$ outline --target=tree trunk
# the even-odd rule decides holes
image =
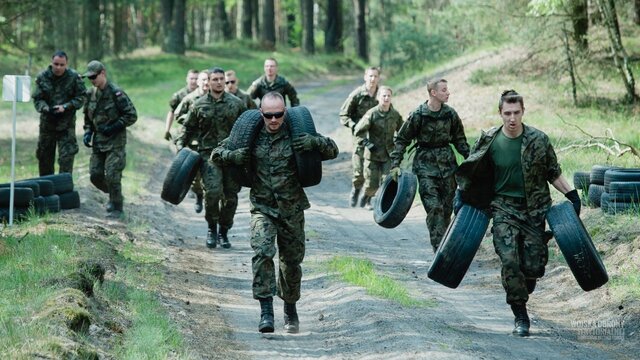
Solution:
[[[237,30],[238,38],[246,40],[252,40],[252,0],[238,0],[237,23]]]
[[[571,19],[573,27],[573,39],[580,51],[584,51],[588,50],[588,31],[589,27],[588,4],[588,0],[571,0],[570,6],[571,10]]]
[[[274,0],[264,0],[263,6],[262,23],[262,31],[260,35],[261,37],[260,39],[263,46],[268,49],[272,49],[275,48],[275,42],[276,38],[275,31],[275,21]]]
[[[342,41],[343,33],[343,21],[342,0],[328,0],[327,7],[327,20],[325,30],[325,42],[324,46],[327,53],[337,53],[343,51]]]
[[[252,1],[252,23],[253,29],[252,31],[254,40],[258,40],[262,37],[259,35],[261,31],[261,26],[260,22],[261,16],[260,18],[261,9],[259,5],[259,0],[249,0]]]
[[[640,0],[636,0],[634,1],[633,18],[634,22],[636,25],[640,25]]]
[[[163,34],[164,40],[162,50],[167,53],[184,54],[185,50],[185,39],[184,41],[186,24],[186,0],[162,0]]]
[[[224,0],[217,0],[216,7],[216,11],[218,15],[218,21],[220,22],[220,26],[221,38],[224,40],[231,40],[232,36],[231,37],[232,32],[226,10]]]
[[[103,56],[103,46],[101,30],[101,15],[100,2],[93,0],[86,0],[85,3],[87,11],[86,13],[88,21],[87,26],[87,56],[89,60],[101,59]]]
[[[567,29],[563,25],[563,41],[565,49],[565,54],[567,59],[568,71],[570,76],[572,87],[572,94],[573,98],[574,106],[578,106],[577,99],[577,89],[575,71],[573,54],[570,47],[569,38]]]
[[[356,52],[357,56],[366,62],[368,62],[368,50],[367,43],[366,22],[365,18],[366,4],[366,0],[353,0],[354,9],[355,27],[355,42]]]
[[[162,12],[162,24],[163,42],[161,47],[164,52],[170,52],[171,44],[171,36],[173,29],[173,22],[174,0],[161,0]]]
[[[301,9],[302,25],[302,47],[303,51],[307,54],[314,54],[315,50],[314,37],[314,13],[313,15],[314,1],[312,0],[300,0]]]

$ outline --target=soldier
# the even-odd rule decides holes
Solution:
[[[413,172],[417,175],[419,183],[419,191],[422,203],[427,213],[426,223],[429,231],[430,241],[435,253],[450,222],[456,185],[454,174],[457,167],[456,158],[449,144],[453,144],[458,152],[466,159],[469,154],[469,150],[462,122],[455,110],[446,104],[450,95],[446,79],[438,79],[428,83],[429,100],[419,106],[402,126],[395,141],[395,148],[391,155],[392,167],[390,174],[395,180],[400,173],[400,166],[405,149],[412,140],[416,140],[417,149],[413,162]]]
[[[359,143],[364,144],[364,193],[359,205],[368,209],[372,209],[370,202],[380,185],[381,180],[384,175],[388,174],[391,164],[390,154],[393,150],[394,146],[394,135],[401,127],[403,123],[402,117],[393,107],[391,102],[392,94],[392,89],[386,86],[381,86],[378,91],[378,99],[379,105],[368,110],[354,128],[354,135],[359,139]]]
[[[286,112],[284,98],[278,92],[271,92],[264,96],[260,106],[265,125],[257,136],[253,150],[246,148],[230,151],[221,145],[212,152],[212,161],[220,163],[241,165],[250,164],[253,174],[250,194],[251,208],[251,245],[254,251],[252,260],[253,280],[253,297],[261,302],[261,317],[258,329],[262,333],[274,332],[273,296],[277,294],[284,302],[284,331],[297,334],[299,326],[296,304],[300,297],[300,289],[302,273],[301,266],[305,251],[304,210],[311,206],[298,179],[294,152],[318,150],[324,160],[335,158],[339,151],[334,141],[327,137],[305,134],[292,140],[288,126],[283,125]],[[279,255],[279,271],[277,284],[275,275],[273,259],[276,253],[276,242]]]
[[[206,242],[207,247],[216,248],[219,239],[223,248],[227,248],[231,246],[226,234],[233,224],[233,219],[237,206],[237,192],[223,193],[224,176],[222,167],[208,160],[213,149],[224,139],[228,136],[235,121],[246,109],[244,103],[236,97],[225,92],[224,87],[225,77],[223,69],[215,67],[210,70],[209,80],[210,91],[195,102],[188,113],[184,122],[184,132],[178,139],[176,145],[180,148],[192,143],[193,139],[197,140],[197,150],[204,160],[199,170],[204,184],[205,218],[208,224],[208,232]],[[218,232],[218,222],[220,227]]]
[[[264,75],[254,81],[247,92],[252,99],[261,99],[267,92],[275,91],[279,93],[284,97],[288,97],[291,107],[298,106],[300,103],[295,88],[283,77],[278,74],[278,64],[275,58],[267,58],[264,63]]]
[[[122,172],[126,164],[126,153],[125,148],[127,140],[126,127],[130,126],[137,121],[137,112],[129,97],[117,86],[107,80],[106,69],[101,62],[94,60],[87,65],[87,71],[82,75],[90,80],[93,86],[86,94],[87,102],[84,111],[84,134],[83,141],[85,146],[92,148],[92,152],[90,160],[90,180],[96,187],[109,195],[109,200],[106,209],[110,217],[121,217],[123,210],[123,199],[121,182]]]
[[[506,293],[506,302],[510,305],[515,317],[515,326],[513,333],[518,336],[528,336],[530,325],[526,304],[536,285],[536,279],[543,276],[548,257],[547,241],[551,238],[545,233],[545,215],[552,202],[547,181],[566,196],[573,204],[575,211],[579,216],[581,205],[580,198],[576,190],[572,189],[563,176],[553,148],[547,135],[538,129],[523,124],[522,119],[525,109],[523,99],[514,89],[502,92],[498,106],[503,125],[481,133],[470,156],[459,166],[456,176],[461,190],[458,199],[481,209],[490,208],[493,218],[492,234],[495,250],[502,263],[502,283]],[[456,208],[462,207],[462,202],[457,201]]]
[[[72,173],[75,155],[79,151],[75,134],[76,112],[84,105],[84,96],[86,89],[80,76],[76,71],[67,67],[68,58],[64,51],[56,51],[52,57],[51,65],[37,76],[33,96],[35,109],[40,113],[39,135],[36,154],[39,164],[39,176],[49,175],[54,173],[56,146],[58,147],[58,161],[60,173]]]
[[[365,70],[364,77],[365,83],[352,91],[342,106],[340,112],[340,123],[351,130],[353,136],[352,141],[353,145],[352,164],[352,170],[353,174],[352,183],[352,189],[350,195],[350,207],[356,206],[361,189],[364,183],[363,169],[364,157],[364,149],[363,145],[359,143],[359,139],[354,135],[354,129],[356,125],[367,111],[378,104],[377,96],[380,71],[379,67],[370,67]]]
[[[164,136],[165,140],[169,141],[173,138],[170,131],[175,117],[175,111],[180,103],[186,96],[198,88],[197,82],[198,76],[199,71],[195,69],[190,69],[187,74],[186,81],[187,85],[173,94],[169,102],[170,109],[166,115],[165,128],[165,134]]]
[[[174,112],[174,116],[180,126],[179,134],[184,132],[184,121],[190,109],[197,100],[208,93],[210,85],[209,82],[209,74],[208,70],[203,70],[198,73],[197,83],[198,88],[184,97]],[[204,192],[201,175],[198,172],[193,182],[191,189],[196,196],[196,201],[194,205],[194,209],[196,213],[201,213],[203,209],[203,200]],[[188,144],[186,145],[193,150],[197,149],[196,145]],[[176,139],[180,136],[178,135]]]
[[[248,109],[257,109],[257,105],[255,103],[248,94],[239,89],[238,84],[239,86],[239,81],[236,76],[235,70],[227,70],[225,73],[225,91],[237,97],[243,101]]]

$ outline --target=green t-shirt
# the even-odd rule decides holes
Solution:
[[[490,151],[492,160],[494,165],[494,194],[525,198],[524,185],[524,179],[522,171],[521,156],[521,150],[523,137],[522,133],[518,138],[508,138],[501,130],[491,145]]]

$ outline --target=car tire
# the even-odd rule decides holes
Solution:
[[[576,213],[571,202],[565,201],[561,203],[553,206],[547,211],[547,220],[553,233],[557,243],[568,265],[581,288],[585,291],[589,291],[597,288],[605,284],[608,280],[607,272],[603,263],[589,235],[582,222]]]
[[[573,178],[574,187],[577,189],[582,190],[583,193],[586,194],[588,193],[588,189],[590,184],[590,172],[587,172],[579,171],[574,173]]]
[[[620,167],[605,165],[593,165],[591,170],[590,177],[590,183],[593,184],[604,185],[604,176],[606,171],[609,170],[616,169],[620,169]]]
[[[640,182],[640,169],[617,169],[607,170],[604,175],[604,181],[605,191],[611,193],[609,186],[611,182]]]
[[[80,206],[80,197],[78,191],[70,191],[62,194],[59,194],[60,208],[63,210],[73,209],[81,207]]]
[[[60,212],[60,200],[59,196],[60,195],[55,194],[48,196],[44,196],[45,202],[45,210],[50,213],[55,213]]]
[[[32,188],[28,188],[14,187],[14,201],[13,205],[15,208],[20,207],[28,207],[33,202],[34,196]],[[10,198],[11,188],[0,188],[0,207],[8,208],[10,204]]]
[[[235,150],[246,147],[253,150],[257,136],[260,131],[264,126],[264,122],[261,114],[259,110],[247,110],[241,114],[234,124],[229,135],[226,146],[230,150]],[[254,176],[251,172],[251,164],[247,164],[243,166],[235,165],[226,165],[223,171],[228,171],[232,178],[240,185],[246,187],[251,187],[251,183]]]
[[[604,190],[604,185],[594,184],[590,184],[589,187],[588,198],[590,203],[592,207],[596,207],[596,208],[601,206],[601,196],[605,189]]]
[[[188,192],[198,171],[203,160],[200,154],[186,147],[184,147],[178,152],[171,165],[165,177],[161,194],[162,199],[175,205],[179,205]]]
[[[623,182],[613,181],[609,183],[609,189],[608,193],[611,201],[633,203],[640,204],[640,181],[628,182]]]
[[[37,180],[35,179],[44,180],[48,180],[52,182],[54,186],[54,193],[59,195],[60,194],[68,192],[73,191],[74,187],[72,175],[69,173],[60,173],[58,174],[54,174],[50,175],[42,176],[38,178],[30,179],[28,180]]]
[[[27,207],[14,207],[14,221],[19,221],[23,220],[27,218],[29,214],[29,208]],[[0,207],[0,223],[7,222],[9,221],[10,215],[10,211],[8,207]]]
[[[34,197],[36,197],[40,196],[40,187],[38,183],[38,182],[30,180],[22,180],[14,182],[14,186],[16,188],[31,188],[33,191]],[[4,184],[0,184],[0,188],[10,188],[10,183],[2,183]]]
[[[46,202],[43,196],[36,196],[38,197],[34,197],[33,204],[34,210],[36,214],[41,215],[45,213],[46,211]]]
[[[603,192],[601,198],[601,208],[604,213],[611,215],[621,214],[626,213],[633,212],[640,213],[640,203],[636,202],[631,201],[631,202],[620,201],[612,198],[610,193]]]
[[[55,186],[54,184],[51,180],[36,178],[29,181],[34,181],[38,183],[40,190],[39,196],[44,196],[42,197],[53,195],[55,194]]]
[[[296,161],[298,178],[302,187],[308,187],[316,185],[321,182],[322,174],[322,156],[318,150],[307,151],[299,152],[294,150]],[[292,139],[306,133],[316,137],[317,133],[312,116],[308,109],[304,106],[288,108],[286,120],[290,127]]]
[[[394,228],[400,224],[405,218],[413,203],[417,188],[417,180],[415,175],[409,171],[404,171],[400,173],[397,181],[394,181],[391,176],[386,176],[381,186],[376,193],[375,197],[373,213],[375,222],[381,226],[387,228]]]

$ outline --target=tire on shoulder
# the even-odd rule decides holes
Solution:
[[[294,150],[294,154],[296,159],[298,178],[303,187],[308,187],[316,185],[320,183],[322,176],[322,157],[319,151],[315,150],[300,152]],[[287,121],[290,127],[292,139],[305,133],[316,136],[317,133],[312,116],[307,107],[303,106],[298,106],[287,109]]]
[[[165,177],[161,193],[161,198],[175,205],[179,205],[188,192],[203,160],[200,154],[186,147],[184,147],[178,152],[171,165]]]
[[[397,182],[393,180],[391,176],[386,176],[374,199],[373,212],[375,222],[381,226],[387,228],[394,228],[400,224],[405,218],[413,203],[417,188],[417,180],[415,175],[409,171],[403,171],[398,177]]]
[[[230,132],[226,145],[228,150],[235,150],[246,147],[253,150],[257,135],[264,125],[262,116],[259,110],[252,109],[243,112],[235,122]],[[250,164],[246,164],[246,166],[230,165],[225,166],[223,171],[227,171],[236,182],[242,186],[247,187],[251,187],[251,181],[253,177]]]

